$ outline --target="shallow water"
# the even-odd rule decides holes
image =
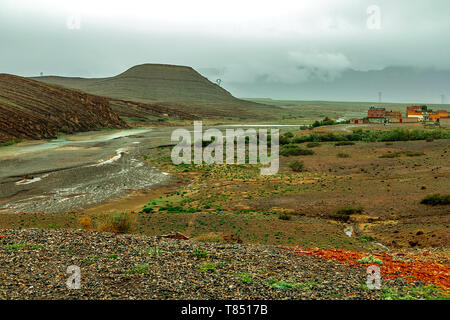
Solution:
[[[128,129],[111,132],[106,132],[102,133],[96,132],[90,132],[90,136],[85,133],[81,133],[40,143],[32,144],[18,144],[0,148],[0,158],[20,155],[28,153],[39,152],[63,147],[69,144],[72,145],[83,144],[95,142],[102,142],[124,137],[146,133],[152,130],[148,128],[144,129],[138,128],[140,129]],[[85,134],[86,138],[82,138]]]

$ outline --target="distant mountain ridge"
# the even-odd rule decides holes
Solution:
[[[227,91],[218,85],[213,83],[190,67],[159,64],[144,64],[135,66],[116,76],[105,78],[78,78],[51,76],[38,77],[32,78],[38,81],[62,86],[105,97],[149,104],[163,104],[167,107],[186,112],[193,115],[207,117],[212,117],[269,118],[273,116],[273,107],[263,105],[235,98]]]

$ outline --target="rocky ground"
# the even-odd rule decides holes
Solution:
[[[386,289],[397,292],[421,286],[417,284],[407,284],[403,279],[385,280],[382,291],[369,290],[366,285],[366,271],[363,266],[349,267],[342,263],[306,255],[299,256],[281,247],[233,244],[210,243],[128,235],[116,235],[92,231],[27,229],[23,230],[0,230],[0,299],[7,299],[378,299]],[[79,266],[81,271],[81,289],[67,289],[66,282],[70,275],[66,273],[68,266]]]

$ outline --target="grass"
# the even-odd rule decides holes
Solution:
[[[156,247],[152,247],[146,251],[146,254],[149,255],[154,256],[158,256],[162,254],[163,252],[160,248]]]
[[[318,142],[310,142],[305,145],[309,148],[312,148],[319,147],[321,144]]]
[[[25,249],[36,250],[41,249],[46,247],[40,244],[34,245],[26,243],[14,243],[16,244],[5,245],[6,249],[12,251],[22,250]]]
[[[351,215],[356,214],[360,214],[363,212],[363,208],[359,207],[355,208],[356,207],[347,206],[347,207],[337,210],[332,216],[332,218],[338,221],[347,222],[349,221]]]
[[[355,143],[351,141],[343,141],[335,143],[335,146],[346,146],[355,145]]]
[[[204,263],[198,266],[198,267],[201,272],[210,273],[215,273],[217,271],[216,266],[218,265],[211,263]]]
[[[375,264],[382,265],[383,263],[380,259],[376,258],[371,255],[364,257],[358,260],[359,263],[366,264]]]
[[[12,139],[8,141],[4,142],[2,142],[0,143],[0,147],[10,146],[18,143],[22,142],[22,139],[18,138],[16,139]]]
[[[379,157],[380,158],[396,158],[401,156],[401,152],[396,152],[392,153],[390,152],[385,154],[384,154]]]
[[[240,281],[246,284],[249,284],[253,282],[253,279],[251,274],[247,273],[238,273],[234,275],[239,278]]]
[[[280,155],[288,157],[290,156],[309,155],[313,155],[314,153],[314,151],[309,149],[303,149],[296,145],[289,144],[291,145],[286,145],[281,147],[280,150]]]
[[[437,140],[442,139],[450,139],[450,130],[440,128],[438,129],[427,130],[421,129],[404,129],[402,128],[385,131],[379,130],[364,130],[360,128],[348,134],[334,133],[329,132],[325,133],[313,133],[305,136],[292,138],[294,143],[317,142],[338,142],[341,146],[354,144],[355,141],[374,142],[412,141],[423,140],[429,140],[433,139]]]
[[[291,220],[291,216],[288,214],[284,212],[283,212],[279,214],[279,218],[280,220],[284,220],[286,221]]]
[[[207,258],[209,254],[208,251],[205,250],[195,249],[193,253],[194,256],[198,258]]]
[[[84,265],[88,265],[88,266],[96,263],[96,261],[100,258],[97,256],[92,256],[94,257],[84,259],[82,262]]]
[[[304,162],[302,161],[296,161],[292,163],[288,166],[292,169],[292,171],[296,172],[300,172],[304,171],[305,167],[304,169]]]
[[[358,240],[362,242],[369,242],[374,240],[374,238],[372,236],[368,235],[364,235],[358,238]]]
[[[432,195],[428,195],[423,198],[420,203],[423,204],[434,206],[441,205],[449,205],[450,203],[450,195],[446,195],[434,194]]]
[[[339,153],[338,152],[337,157],[342,158],[349,158],[352,157],[348,154],[344,153]]]
[[[120,234],[130,233],[134,228],[136,224],[136,220],[134,216],[127,212],[114,212],[112,213],[104,214],[102,217],[102,221],[100,222],[98,227],[99,231],[110,232]]]
[[[386,300],[450,300],[449,296],[445,294],[445,292],[439,288],[430,284],[407,288],[403,288],[401,289],[397,288],[385,287],[382,292],[381,297]]]
[[[268,285],[271,287],[282,290],[286,290],[298,288],[296,287],[300,286],[296,283],[289,282],[284,280],[278,280],[274,278],[270,278],[268,281]]]
[[[148,274],[149,270],[149,265],[147,264],[141,264],[137,265],[127,272],[129,274]]]

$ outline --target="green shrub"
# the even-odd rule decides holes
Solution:
[[[137,265],[127,272],[129,274],[147,274],[149,270],[149,265],[147,264],[139,264],[141,265]]]
[[[318,142],[310,142],[305,145],[309,148],[319,147],[320,145],[320,143]]]
[[[336,211],[332,216],[332,218],[338,221],[347,222],[349,221],[351,215],[356,214],[361,214],[363,211],[363,209],[359,207],[359,208],[350,207],[346,207]]]
[[[17,143],[18,143],[22,142],[22,139],[18,138],[17,139],[13,139],[5,142],[1,142],[0,145],[0,147],[8,146],[13,145]]]
[[[405,151],[404,154],[409,157],[423,156],[426,154],[422,152],[406,151]]]
[[[380,156],[379,158],[396,158],[401,156],[401,153],[399,152],[396,152],[392,153],[387,153]]]
[[[127,233],[131,232],[134,227],[136,223],[136,218],[131,214],[127,212],[115,212],[111,213],[105,214],[101,217],[102,219],[99,224],[98,229],[101,231],[116,233],[120,234]]]
[[[335,143],[335,146],[344,146],[355,145],[355,143],[351,141],[343,141]]]
[[[199,249],[195,249],[193,254],[195,257],[202,258],[207,258],[208,256],[208,251],[205,250],[205,251]]]
[[[295,145],[285,145],[287,146],[283,146],[280,151],[280,155],[285,156],[290,156],[309,155],[313,155],[314,153],[314,151],[313,150],[305,149],[301,149],[299,146]]]
[[[295,172],[300,172],[304,171],[304,162],[302,161],[296,161],[292,163],[288,166]]]
[[[352,157],[348,154],[344,153],[339,153],[338,152],[337,157],[342,158],[349,158]]]
[[[282,213],[280,213],[279,218],[280,220],[284,220],[286,221],[291,220],[291,216],[288,214],[284,212]]]
[[[210,263],[204,263],[198,266],[198,267],[201,272],[214,273],[216,272],[216,266],[214,264]]]
[[[382,265],[383,263],[380,259],[376,258],[371,255],[364,257],[358,260],[359,263],[366,264],[375,264]]]
[[[450,195],[445,195],[435,194],[433,195],[428,195],[422,199],[420,203],[423,204],[435,206],[438,205],[449,205],[450,203]]]

